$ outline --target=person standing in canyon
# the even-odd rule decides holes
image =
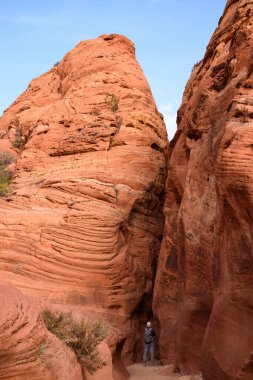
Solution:
[[[143,363],[144,367],[146,367],[147,355],[149,351],[150,353],[150,357],[152,366],[154,366],[154,338],[155,334],[151,324],[151,322],[147,322],[147,325],[144,332],[144,346]]]

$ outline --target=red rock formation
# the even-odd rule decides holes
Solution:
[[[83,380],[81,368],[77,361],[73,352],[62,343],[54,336],[48,332],[40,316],[38,305],[35,300],[29,299],[11,285],[4,284],[0,284],[0,305],[1,309],[0,318],[0,334],[1,338],[0,361],[0,380],[12,379],[16,380],[25,379],[52,380],[58,379],[69,380]]]
[[[18,160],[10,168],[14,173],[10,195],[0,199],[0,262],[1,280],[10,282],[28,295],[83,312],[109,316],[129,335],[124,350],[128,363],[132,361],[134,348],[138,352],[138,307],[141,302],[150,308],[153,278],[153,265],[158,255],[163,228],[162,199],[166,171],[164,153],[167,141],[164,123],[158,112],[147,82],[135,58],[134,46],[127,38],[117,35],[104,35],[97,39],[82,42],[57,65],[45,74],[31,82],[27,89],[0,118],[0,153],[10,152]]]
[[[195,66],[184,93],[183,102],[178,114],[178,130],[170,145],[170,156],[167,185],[167,196],[165,206],[166,227],[160,256],[155,288],[154,307],[160,326],[160,351],[163,362],[176,361],[182,373],[196,371],[203,367],[205,380],[216,380],[249,379],[253,378],[252,359],[253,335],[252,331],[253,319],[253,147],[253,68],[252,64],[253,52],[253,4],[251,0],[232,0],[227,3],[225,11],[207,49],[204,59]]]

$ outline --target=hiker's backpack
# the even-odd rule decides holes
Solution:
[[[153,329],[151,328],[145,328],[144,335],[145,344],[151,344],[153,341]]]

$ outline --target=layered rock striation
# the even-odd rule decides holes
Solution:
[[[140,351],[138,331],[140,315],[139,304],[144,305],[145,310],[150,310],[155,267],[163,231],[163,193],[166,174],[165,153],[167,138],[164,122],[157,109],[148,84],[135,58],[135,49],[131,41],[121,35],[103,35],[97,39],[81,42],[47,73],[32,81],[25,92],[13,103],[0,120],[0,159],[10,154],[13,158],[4,165],[13,175],[8,194],[0,199],[0,280],[10,282],[27,295],[85,313],[107,317],[120,326],[128,338],[123,351],[129,363],[133,358],[133,352]]]
[[[0,380],[12,379],[16,380],[32,378],[40,380],[53,380],[57,379],[70,380],[83,380],[82,370],[76,359],[74,354],[66,345],[59,341],[56,337],[49,333],[44,324],[40,315],[40,309],[37,301],[26,296],[9,284],[0,283],[0,303],[1,309],[0,322],[1,349],[0,347]]]
[[[205,380],[217,380],[248,379],[253,378],[252,359],[253,336],[251,327],[253,323],[253,168],[253,68],[252,64],[253,52],[253,2],[248,0],[228,1],[224,13],[210,42],[203,60],[195,66],[184,93],[182,105],[178,113],[178,127],[175,137],[171,142],[165,208],[165,230],[157,273],[154,298],[154,309],[160,325],[160,352],[163,362],[176,361],[182,373],[203,370]]]

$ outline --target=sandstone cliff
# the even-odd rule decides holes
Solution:
[[[117,35],[103,35],[97,39],[82,42],[49,71],[31,82],[26,91],[16,100],[0,119],[0,157],[13,177],[9,189],[4,188],[0,203],[0,271],[1,281],[11,283],[29,296],[87,314],[102,316],[120,327],[127,339],[123,349],[125,360],[130,363],[140,350],[138,327],[142,317],[139,305],[141,304],[146,316],[150,310],[155,267],[163,231],[163,192],[166,173],[164,151],[168,142],[164,123],[157,109],[148,84],[135,58],[134,46],[127,38]]]
[[[253,142],[253,5],[252,0],[229,0],[215,32],[208,46],[203,60],[195,66],[184,93],[182,105],[178,113],[178,130],[170,145],[170,157],[166,190],[165,217],[165,230],[159,262],[154,295],[154,309],[158,319],[160,328],[160,351],[163,362],[177,362],[182,373],[203,369],[205,380],[253,379],[253,363],[252,359],[253,341],[252,327],[253,323]]]

